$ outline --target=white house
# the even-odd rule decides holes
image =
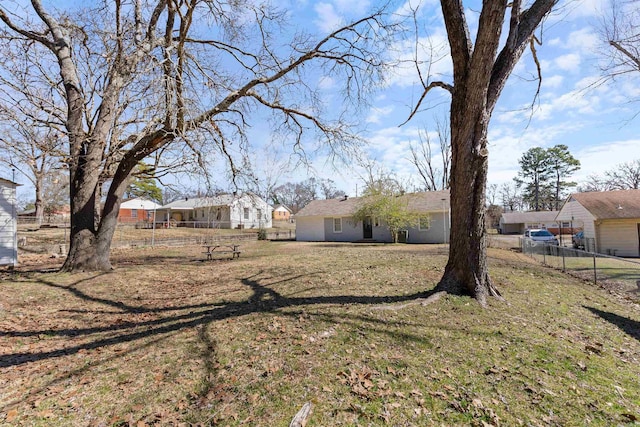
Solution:
[[[640,257],[640,189],[612,191],[576,193],[568,197],[557,216],[558,221],[569,222],[583,228],[586,249],[593,252],[630,257]]]
[[[569,224],[561,224],[556,221],[557,211],[533,211],[529,212],[506,212],[501,215],[499,223],[499,232],[502,234],[523,234],[528,229],[546,229],[555,234],[559,233],[561,225],[564,230],[569,228]]]
[[[158,222],[164,222],[168,227],[173,225],[200,228],[224,228],[228,229],[241,228],[272,228],[272,207],[261,198],[253,194],[246,193],[242,195],[226,194],[210,197],[181,199],[162,206],[156,210],[156,217]]]
[[[372,217],[364,221],[355,221],[352,216],[358,209],[361,203],[362,197],[349,198],[343,197],[337,199],[319,200],[312,201],[295,215],[296,221],[296,241],[332,241],[345,242],[364,241],[393,242],[392,236],[385,224]],[[412,211],[424,214],[425,222],[421,219],[415,227],[410,227],[406,232],[406,243],[447,243],[450,232],[449,203],[450,198],[449,191],[438,191],[413,193],[402,196],[407,199],[407,207]]]
[[[0,265],[7,265],[16,266],[18,261],[17,250],[17,222],[16,199],[16,187],[20,184],[1,178],[0,179]]]

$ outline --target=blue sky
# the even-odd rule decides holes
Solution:
[[[543,79],[539,96],[534,103],[536,69],[531,53],[527,51],[508,82],[491,120],[489,135],[489,183],[501,184],[512,181],[519,169],[518,159],[529,149],[536,146],[549,147],[564,143],[583,166],[573,177],[577,182],[592,174],[601,174],[620,163],[640,158],[640,120],[633,117],[640,109],[640,104],[629,103],[630,99],[640,99],[640,73],[628,76],[623,80],[593,85],[600,80],[599,64],[604,60],[598,53],[602,46],[596,28],[609,0],[561,0],[562,7],[546,21],[542,33],[538,32],[542,42],[537,48]],[[358,119],[363,130],[359,135],[369,142],[364,152],[384,169],[406,180],[413,179],[418,184],[415,168],[409,162],[409,145],[418,141],[419,131],[426,129],[435,132],[434,119],[445,117],[449,99],[447,93],[441,90],[432,91],[423,105],[430,110],[418,113],[408,125],[398,126],[407,119],[422,91],[414,66],[396,67]],[[277,3],[289,12],[292,28],[298,27],[315,34],[325,34],[340,25],[363,16],[378,3],[374,0],[291,0]],[[418,53],[424,70],[430,56],[434,54],[440,59],[430,64],[433,79],[450,82],[451,66],[438,0],[423,0],[419,10],[421,44],[435,49],[423,49]],[[275,152],[269,146],[270,134],[266,123],[255,125],[251,132],[252,160],[259,177],[269,174],[288,153],[285,149]],[[363,172],[354,161],[333,169],[321,153],[312,161],[316,177],[332,179],[338,188],[353,196],[361,186]],[[392,57],[408,60],[413,58],[415,47],[413,39],[395,43]],[[339,82],[317,75],[328,105],[336,96]],[[299,181],[311,176],[303,167],[279,175],[278,182]],[[465,2],[470,29],[474,34],[480,1]],[[82,4],[77,0],[44,2],[59,7]],[[409,3],[399,4],[398,11],[406,10]],[[203,183],[196,180],[189,185],[192,189]],[[31,191],[26,185],[21,191]]]
[[[542,70],[542,84],[539,97],[533,102],[538,83],[534,79],[537,73],[531,52],[527,51],[511,77],[492,116],[489,134],[489,183],[510,182],[519,170],[518,159],[529,149],[536,146],[549,147],[564,143],[583,166],[573,177],[579,182],[591,174],[600,174],[620,163],[640,158],[640,121],[632,118],[640,109],[639,103],[629,103],[630,99],[640,97],[640,73],[623,80],[593,85],[600,80],[599,65],[603,59],[598,52],[602,46],[596,29],[609,0],[561,1],[563,7],[546,21],[541,37],[542,45],[536,47]],[[406,125],[398,127],[404,122],[421,91],[414,68],[407,67],[390,76],[386,87],[377,94],[370,109],[362,118],[366,123],[368,131],[362,135],[370,142],[367,152],[385,168],[403,177],[415,176],[415,170],[407,160],[409,156],[408,145],[418,141],[418,132],[424,128],[434,131],[434,117],[442,117],[448,108],[448,96],[442,91],[434,90],[427,100],[432,110],[421,112]],[[366,11],[373,3],[367,0],[327,0],[322,2],[296,2],[301,17],[307,14],[319,31],[326,31],[351,18],[355,12]],[[437,47],[442,58],[431,69],[441,80],[450,81],[451,65],[447,56],[446,35],[441,18],[439,1],[425,0],[420,8],[423,25],[430,31],[421,31],[421,41]],[[354,195],[359,179],[358,168],[353,165],[335,170],[324,166],[321,158],[315,162],[320,176],[333,179],[339,187]],[[406,59],[412,58],[413,42],[407,41],[397,46],[397,55]],[[469,2],[468,16],[471,33],[475,30],[478,2]],[[429,52],[425,50],[420,57],[426,59]]]

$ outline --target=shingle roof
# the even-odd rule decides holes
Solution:
[[[212,197],[190,198],[177,200],[162,206],[158,209],[177,209],[188,210],[200,207],[221,206],[228,206],[232,204],[235,196],[228,194],[218,196]]]
[[[0,182],[5,183],[11,185],[21,186],[23,184],[19,184],[10,180],[0,177]]]
[[[557,211],[535,211],[531,212],[507,212],[502,214],[502,223],[507,224],[519,224],[541,222],[554,222],[558,213]]]
[[[281,207],[285,209],[289,212],[291,212],[291,209],[286,206],[287,205],[282,204],[278,204],[273,207],[274,211],[275,210],[279,209]]]
[[[630,190],[622,190],[599,192],[574,193],[569,200],[573,199],[577,201],[597,219],[617,219],[640,218],[640,189],[634,189]]]
[[[322,200],[313,200],[297,213],[295,217],[325,216],[342,217],[351,216],[359,207],[363,197],[354,197],[352,198],[342,198]],[[408,205],[411,210],[422,212],[432,212],[446,210],[450,209],[449,200],[449,190],[438,191],[411,193],[404,195],[408,200]]]

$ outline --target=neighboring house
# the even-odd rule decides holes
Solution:
[[[557,216],[557,220],[574,224],[583,228],[586,249],[600,253],[629,257],[640,257],[640,189],[625,190],[598,192],[575,193],[568,197]]]
[[[238,228],[272,228],[272,207],[258,196],[248,193],[241,195],[225,194],[217,196],[200,198],[186,198],[172,202],[157,209],[156,217],[158,221],[164,222],[166,226],[184,226],[200,228],[223,228],[227,229]]]
[[[52,210],[45,209],[43,220],[46,223],[64,223],[70,221],[70,205],[64,205],[50,209]],[[17,216],[20,223],[36,223],[36,212],[35,207],[18,213]]]
[[[118,215],[118,222],[123,223],[131,223],[133,224],[141,222],[154,222],[154,215],[157,209],[161,207],[161,205],[149,200],[142,198],[133,198],[125,201],[121,203]]]
[[[272,216],[274,221],[290,221],[292,211],[286,206],[282,204],[279,204],[274,206],[273,210],[273,214]]]
[[[360,206],[362,197],[350,198],[345,196],[337,199],[319,200],[312,201],[295,215],[296,221],[296,241],[329,241],[342,242],[367,241],[392,242],[392,236],[385,224],[380,222],[375,217],[365,221],[355,221],[352,216]],[[425,221],[421,220],[416,226],[407,229],[406,243],[445,243],[448,239],[450,226],[449,209],[449,190],[413,193],[404,195],[407,200],[407,205],[410,210],[424,214]]]
[[[570,224],[561,224],[556,221],[557,211],[534,211],[530,212],[507,212],[502,214],[499,223],[499,232],[502,234],[524,234],[527,229],[545,229],[554,234],[559,234],[561,226],[564,233],[565,228],[566,232],[572,234],[570,228]]]
[[[0,179],[0,265],[5,265],[16,266],[18,261],[17,250],[17,222],[16,199],[16,187],[20,184],[1,178]]]

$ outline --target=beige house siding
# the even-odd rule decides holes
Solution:
[[[563,206],[556,218],[557,221],[568,222],[572,223],[573,228],[583,228],[585,238],[593,238],[597,239],[594,221],[596,220],[593,215],[577,201],[573,199],[569,199]]]
[[[640,239],[638,235],[638,225],[640,220],[636,219],[618,219],[616,220],[603,220],[597,227],[597,249],[599,253],[630,257],[636,257],[640,256],[639,249],[640,243]]]

